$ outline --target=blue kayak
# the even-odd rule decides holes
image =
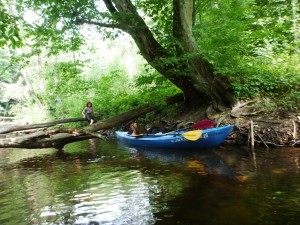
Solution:
[[[127,132],[121,131],[116,131],[117,140],[127,145],[144,147],[155,148],[193,149],[199,149],[212,148],[222,144],[232,131],[233,127],[232,125],[229,125],[220,127],[207,129],[202,130],[202,134],[200,138],[194,141],[190,141],[183,136],[184,133],[188,132],[188,130],[175,131],[163,134],[146,134],[139,136],[133,136]]]

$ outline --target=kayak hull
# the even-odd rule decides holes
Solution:
[[[177,131],[170,132],[165,134],[147,134],[140,136],[131,136],[128,132],[120,131],[116,131],[117,140],[127,145],[144,147],[153,148],[163,148],[186,149],[203,149],[216,147],[224,142],[231,132],[234,127],[230,125],[220,127],[207,129],[202,130],[202,135],[198,140],[192,141],[188,140],[182,136],[183,133],[187,132],[187,130]]]

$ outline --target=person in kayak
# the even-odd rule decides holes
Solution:
[[[129,126],[129,133],[133,136],[142,135],[146,133],[146,130],[144,126],[140,124],[139,125],[136,121],[132,121]]]

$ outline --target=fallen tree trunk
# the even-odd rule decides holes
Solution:
[[[69,118],[68,119],[64,119],[48,122],[46,123],[34,124],[18,125],[14,125],[0,128],[0,134],[4,134],[16,131],[22,131],[34,129],[41,128],[45,128],[61,124],[66,123],[74,122],[85,121],[85,119],[83,118]]]
[[[38,124],[1,128],[0,133],[0,148],[6,148],[10,147],[17,148],[51,148],[62,149],[65,144],[96,137],[103,138],[103,136],[96,131],[113,128],[123,123],[161,108],[159,105],[148,105],[141,108],[132,110],[96,123],[91,125],[80,128],[54,128],[50,129],[48,128],[62,123],[82,121],[85,119],[81,118],[74,118]],[[178,94],[167,99],[165,104],[169,105],[184,101],[183,94]]]

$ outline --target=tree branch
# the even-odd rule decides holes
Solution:
[[[86,19],[82,18],[76,18],[74,22],[77,24],[87,24],[94,25],[107,28],[117,29],[121,29],[126,31],[127,29],[127,28],[120,24],[115,24],[103,23],[99,22]]]
[[[45,123],[36,124],[22,125],[15,125],[7,127],[1,127],[0,130],[0,134],[4,134],[16,131],[23,131],[28,130],[41,128],[45,128],[53,126],[60,124],[66,123],[73,122],[85,121],[87,119],[81,118],[70,118],[66,119],[63,119],[49,122]]]
[[[103,1],[105,4],[108,10],[113,14],[113,13],[117,13],[117,10],[116,9],[113,5],[112,1],[110,0],[103,0]]]
[[[173,0],[174,9],[173,20],[173,34],[174,36],[179,42],[185,50],[188,50],[193,52],[197,50],[196,43],[192,32],[193,20],[194,9],[195,5],[194,4],[194,0]]]

